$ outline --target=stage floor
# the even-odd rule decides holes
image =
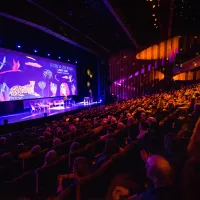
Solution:
[[[84,105],[84,102],[81,102],[77,103],[73,106],[72,107],[68,107],[64,108],[63,106],[56,107],[52,107],[52,108],[40,111],[37,111],[33,113],[29,112],[31,111],[20,113],[8,115],[0,116],[0,125],[2,125],[4,124],[4,120],[7,119],[9,124],[25,121],[31,120],[34,119],[42,118],[44,117],[44,113],[47,113],[47,117],[71,111],[76,110],[82,108],[88,107],[88,105]],[[93,102],[95,103],[91,103],[90,106],[97,104],[97,102]]]

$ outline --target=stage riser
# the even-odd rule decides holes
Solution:
[[[31,108],[30,104],[35,104],[39,103],[43,104],[52,103],[55,101],[59,100],[63,100],[63,97],[61,96],[57,97],[43,98],[32,99],[18,100],[12,101],[8,101],[0,102],[0,116],[4,115],[20,113],[20,112],[24,112],[26,110],[30,110]]]

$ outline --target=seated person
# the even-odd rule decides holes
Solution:
[[[45,156],[45,162],[43,166],[41,167],[45,167],[54,163],[57,159],[57,154],[55,150],[52,150],[48,152],[47,153]]]
[[[115,154],[121,152],[119,151],[123,151],[124,150],[117,145],[119,144],[117,144],[115,139],[111,138],[107,139],[105,143],[105,147],[102,154],[98,156],[97,161],[96,159],[96,163],[94,167],[94,170],[96,170],[103,165],[106,161],[110,159],[111,156]]]
[[[53,143],[53,147],[55,147],[61,144],[63,142],[58,138],[54,138]]]
[[[80,143],[76,142],[73,142],[70,147],[70,153],[74,152],[80,149]]]
[[[33,146],[31,150],[26,152],[24,152],[20,154],[19,153],[19,158],[22,159],[28,158],[29,157],[33,155],[39,154],[41,152],[41,148],[40,145],[37,145]]]
[[[169,163],[166,159],[158,155],[152,155],[147,159],[146,164],[146,169],[147,177],[152,181],[153,187],[147,188],[144,192],[139,195],[134,195],[130,198],[128,199],[135,200],[174,200],[172,199],[177,200],[178,198],[178,192],[174,190],[173,183],[173,172],[172,168]]]
[[[108,138],[114,133],[114,129],[111,127],[110,126],[107,130],[107,134],[103,136],[100,137],[100,140],[104,140]]]
[[[76,186],[76,181],[74,179],[75,179],[89,175],[90,173],[89,165],[87,159],[83,157],[78,157],[74,160],[73,167],[73,174],[70,174],[60,175],[59,178],[58,193],[62,191],[66,188],[69,187],[74,188],[75,184]],[[72,181],[69,181],[69,179],[73,179]],[[68,181],[64,181],[67,180],[68,178]]]

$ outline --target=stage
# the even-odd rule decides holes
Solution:
[[[11,124],[23,122],[37,119],[44,118],[45,112],[47,118],[58,115],[62,115],[62,114],[74,111],[81,109],[87,108],[89,106],[94,106],[99,104],[96,102],[90,103],[89,105],[85,105],[85,103],[83,102],[79,102],[72,106],[69,106],[65,108],[64,106],[58,106],[45,109],[33,112],[29,111],[19,112],[21,113],[12,114],[1,116],[0,117],[0,125],[2,125],[4,124],[4,120],[6,119],[8,120],[8,124]]]

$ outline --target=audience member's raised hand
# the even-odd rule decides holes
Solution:
[[[141,158],[142,158],[145,163],[146,163],[148,159],[151,155],[150,153],[147,153],[144,149],[140,151]]]

